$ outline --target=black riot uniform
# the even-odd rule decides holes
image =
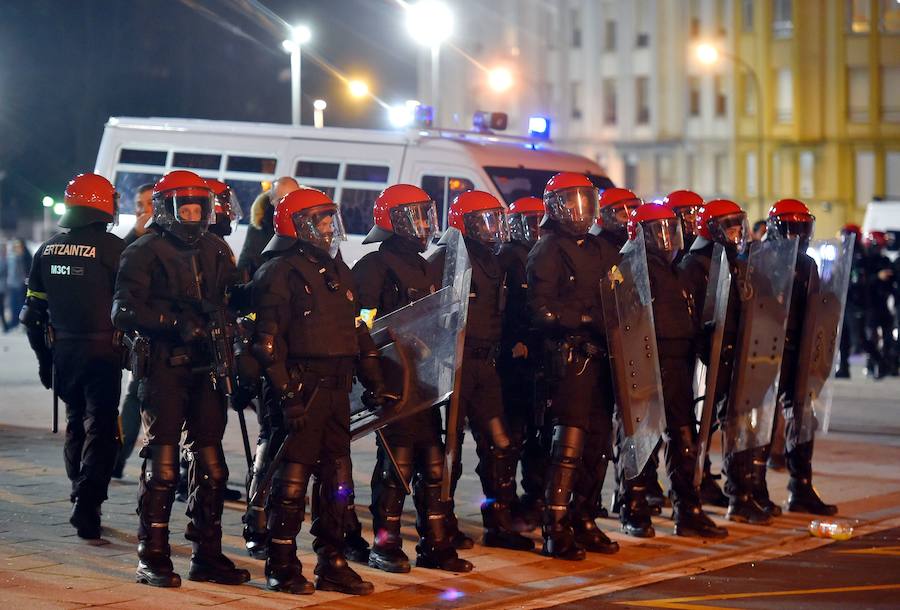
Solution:
[[[26,301],[20,317],[26,328],[29,340],[39,357],[42,383],[49,389],[53,370],[52,386],[66,407],[66,433],[64,456],[66,472],[72,484],[71,499],[75,504],[71,521],[82,538],[100,537],[100,504],[107,499],[107,491],[119,446],[118,405],[121,389],[122,355],[109,315],[118,264],[124,245],[121,239],[107,232],[105,222],[92,222],[58,234],[40,246],[34,257],[29,277]],[[53,337],[52,350],[46,344],[45,337]]]
[[[611,376],[607,355],[599,287],[606,275],[598,261],[603,259],[602,243],[590,236],[573,236],[562,230],[554,220],[544,220],[542,237],[531,251],[527,261],[528,301],[532,319],[542,336],[551,400],[549,414],[553,429],[550,460],[545,483],[544,553],[574,559],[584,558],[584,547],[597,552],[615,552],[619,546],[607,538],[594,524],[599,498],[611,453],[611,437],[614,402]]]
[[[221,443],[226,420],[225,397],[214,376],[215,360],[211,329],[227,320],[228,294],[237,277],[233,256],[221,239],[205,231],[205,223],[175,220],[184,205],[200,206],[207,215],[211,207],[211,195],[202,179],[187,171],[169,173],[154,188],[154,220],[150,230],[125,250],[117,279],[112,311],[113,322],[119,329],[150,344],[144,359],[132,355],[133,374],[139,381],[142,420],[147,439],[140,455],[144,458],[138,494],[138,582],[165,587],[180,586],[180,577],[173,570],[168,542],[168,525],[178,480],[179,442],[185,430],[185,447],[190,453],[188,515],[190,519],[185,535],[193,544],[189,579],[238,585],[249,580],[249,573],[236,567],[221,551],[221,522],[228,471]]]
[[[893,293],[896,279],[891,261],[883,252],[881,247],[874,240],[865,246],[865,252],[861,261],[863,279],[861,288],[864,305],[864,333],[867,356],[867,371],[873,378],[880,379],[888,375],[896,375],[897,348],[893,333],[895,318],[889,306],[889,299]]]
[[[471,571],[473,565],[458,557],[447,529],[446,516],[449,507],[441,499],[441,482],[443,478],[444,454],[441,417],[437,409],[429,409],[402,419],[385,427],[382,434],[392,452],[399,472],[393,466],[379,437],[376,462],[372,477],[372,501],[370,506],[376,540],[369,557],[369,566],[392,572],[409,572],[409,562],[402,550],[401,519],[405,499],[404,482],[412,484],[417,515],[416,525],[420,538],[417,547],[417,567],[434,567],[459,572]],[[385,315],[433,293],[440,286],[441,278],[436,269],[421,256],[418,242],[399,235],[393,235],[383,241],[378,250],[366,255],[354,265],[352,272],[358,287],[358,302],[364,310],[375,310],[377,318]]]
[[[504,272],[499,260],[490,246],[477,239],[465,236],[464,241],[471,264],[472,271],[464,348],[461,370],[456,456],[460,456],[464,436],[463,427],[467,421],[475,442],[479,463],[476,468],[486,500],[481,505],[484,529],[484,545],[531,551],[534,545],[531,540],[516,533],[512,519],[512,508],[516,500],[515,491],[516,457],[504,417],[501,382],[496,366],[502,332],[505,286]],[[441,248],[429,259],[437,269],[444,269],[445,250]],[[462,473],[462,463],[458,460],[453,466],[451,498]],[[458,531],[452,500],[447,516],[450,529]]]

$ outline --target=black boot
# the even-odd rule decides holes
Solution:
[[[741,523],[748,523],[754,525],[767,525],[771,523],[772,519],[771,515],[758,504],[753,495],[752,449],[726,454],[723,463],[723,470],[726,476],[726,483],[725,488],[729,498],[729,505],[726,515],[726,519]]]
[[[159,587],[181,587],[181,577],[174,571],[170,556],[168,523],[177,483],[178,471],[178,447],[173,445],[143,447],[140,456],[144,458],[138,493],[139,538],[138,551],[139,562],[136,572],[136,582]]]
[[[248,504],[247,509],[242,518],[244,525],[242,534],[245,541],[245,547],[249,555],[255,559],[266,560],[268,552],[266,542],[268,538],[266,506],[272,484],[271,480],[266,486],[262,487],[263,480],[269,467],[271,455],[269,457],[270,439],[261,436],[258,442],[252,471],[248,474],[250,478]],[[250,502],[255,496],[256,500],[251,504]]]
[[[426,473],[428,480],[418,476],[415,488],[417,515],[416,526],[420,537],[416,549],[417,554],[416,567],[445,570],[450,572],[463,573],[472,571],[473,567],[472,563],[459,557],[450,539],[446,521],[446,516],[449,503],[441,502],[441,477],[442,465],[440,451],[429,451],[429,467]]]
[[[251,580],[248,570],[237,568],[233,562],[222,553],[221,543],[222,533],[221,518],[223,510],[225,485],[228,479],[228,471],[221,445],[196,448],[191,454],[189,478],[190,482],[187,514],[190,520],[185,537],[194,543],[188,580],[203,582],[211,582],[227,585],[239,585]]]
[[[302,575],[302,566],[296,554],[296,538],[304,518],[306,499],[306,491],[311,472],[309,465],[287,462],[281,465],[274,481],[270,502],[268,529],[269,538],[267,542],[268,554],[265,565],[266,587],[270,590],[293,594],[308,595],[314,593],[315,587]]]
[[[97,539],[101,537],[101,516],[100,503],[92,500],[84,499],[79,497],[74,504],[70,519],[70,523],[74,526],[79,537],[85,539]]]
[[[612,554],[619,550],[619,544],[613,541],[601,530],[597,526],[595,520],[598,516],[601,494],[612,450],[609,437],[600,435],[591,435],[586,442],[592,448],[583,452],[581,469],[578,474],[570,505],[570,514],[575,540],[589,552]]]
[[[622,526],[622,530],[626,535],[642,538],[651,538],[655,536],[655,530],[652,524],[651,511],[646,499],[647,488],[640,475],[634,479],[623,483],[624,490],[621,494],[623,501],[619,512],[619,516]],[[655,471],[653,474],[655,479]]]
[[[368,555],[368,566],[392,573],[406,573],[410,571],[409,559],[402,549],[401,518],[406,494],[398,477],[403,477],[405,482],[409,482],[412,475],[413,448],[400,446],[392,447],[394,457],[397,468],[393,467],[383,448],[379,446],[375,469],[372,481],[372,501],[370,508],[373,518],[374,543]]]
[[[518,532],[530,532],[535,530],[541,523],[544,507],[544,502],[543,497],[525,494],[514,504],[513,515],[514,523]]]
[[[575,480],[576,472],[581,460],[585,435],[584,430],[575,427],[554,426],[551,450],[551,459],[546,481],[544,521],[542,531],[544,540],[542,554],[561,559],[579,561],[585,559],[585,550],[575,539],[568,515],[568,507]]]
[[[618,552],[619,546],[617,542],[613,541],[601,530],[597,527],[593,516],[596,509],[596,499],[584,497],[576,493],[573,497],[570,508],[573,531],[576,542],[589,552],[611,554]]]
[[[355,511],[355,506],[351,497],[345,520],[346,528],[343,553],[346,559],[354,562],[368,565],[371,550],[369,544],[363,537],[361,532],[362,528]]]
[[[675,534],[679,536],[713,538],[723,538],[727,536],[727,530],[718,526],[703,512],[697,489],[693,486],[694,470],[696,466],[697,454],[694,436],[695,430],[691,425],[668,431],[669,440],[666,449],[666,465],[671,482],[674,500],[673,517]]]
[[[806,442],[798,445],[787,453],[787,462],[791,477],[788,484],[789,495],[788,502],[788,511],[806,513],[823,516],[829,516],[837,514],[838,506],[825,503],[819,496],[811,482],[812,476],[811,462],[813,451],[813,442]]]
[[[180,451],[179,474],[175,497],[176,501],[185,503],[188,501],[189,487],[189,464],[188,453],[185,451]]]
[[[711,462],[707,454],[704,464],[704,471],[699,492],[702,504],[720,507],[729,507],[729,499],[720,488],[716,481],[720,476],[713,475],[711,471]]]
[[[764,446],[752,450],[752,459],[751,464],[753,488],[752,494],[757,504],[773,517],[780,517],[783,509],[770,499],[766,478],[769,456],[769,446]]]
[[[352,595],[368,595],[374,592],[374,586],[371,582],[363,580],[348,564],[346,560],[338,550],[325,547],[317,551],[318,561],[314,572],[316,576],[316,590],[331,591]]]
[[[532,540],[519,534],[514,527],[511,511],[515,496],[516,456],[509,444],[503,422],[500,418],[494,418],[485,423],[486,430],[480,433],[476,438],[479,460],[477,471],[481,480],[486,499],[481,506],[484,528],[483,542],[485,546],[525,551],[533,550],[534,544]]]

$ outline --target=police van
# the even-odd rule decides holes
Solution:
[[[188,169],[203,177],[219,179],[232,187],[243,210],[242,223],[228,240],[235,252],[240,251],[252,202],[279,176],[294,176],[300,184],[324,191],[338,203],[350,241],[342,245],[343,256],[350,264],[376,245],[362,246],[362,239],[372,226],[372,203],[384,188],[398,182],[420,185],[436,202],[442,230],[446,226],[447,210],[455,195],[470,189],[489,191],[507,205],[524,196],[540,196],[548,179],[559,170],[584,173],[602,190],[612,185],[601,167],[587,158],[555,149],[544,139],[504,135],[485,128],[469,131],[434,128],[413,128],[403,131],[388,131],[191,119],[111,117],[105,127],[94,171],[109,178],[120,194],[121,216],[117,234],[125,234],[133,224],[133,199],[136,189],[143,183],[153,183],[171,169]]]

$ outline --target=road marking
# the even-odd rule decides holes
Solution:
[[[884,547],[875,547],[864,549],[840,550],[833,552],[838,553],[847,554],[870,555],[900,556],[900,546],[888,546]]]
[[[724,594],[636,601],[629,601],[613,602],[618,605],[623,605],[680,610],[733,610],[725,607],[696,604],[690,602],[746,599],[772,597],[842,593],[870,591],[883,591],[900,589],[900,584],[886,584],[882,585],[874,585],[828,588],[757,592]]]

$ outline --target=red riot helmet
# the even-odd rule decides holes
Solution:
[[[627,225],[631,212],[643,203],[632,191],[624,188],[612,187],[604,190],[601,194],[599,200],[599,212],[597,220],[597,224],[602,230],[611,232],[624,239],[627,233]]]
[[[449,226],[456,228],[466,237],[476,240],[487,245],[497,245],[509,240],[509,229],[507,223],[506,212],[499,200],[489,193],[475,190],[469,190],[458,195],[451,204],[448,214],[448,222]]]
[[[105,177],[92,173],[78,174],[67,185],[64,196],[66,210],[59,221],[59,226],[63,228],[75,228],[95,223],[111,223],[115,221],[118,211],[118,195],[112,184]]]
[[[697,213],[697,231],[699,236],[710,241],[733,247],[740,253],[744,251],[750,238],[750,229],[746,214],[738,204],[729,200],[719,199],[704,203]]]
[[[540,238],[540,222],[545,210],[543,202],[539,197],[522,197],[513,202],[507,210],[507,216],[511,240],[533,245]]]
[[[888,245],[888,237],[886,232],[880,231],[868,231],[864,237],[863,242],[866,247],[872,250],[879,251],[885,249]]]
[[[840,235],[849,235],[851,234],[855,236],[855,243],[859,244],[862,239],[862,232],[861,228],[858,224],[852,223],[846,223],[840,230]]]
[[[274,219],[275,235],[266,247],[266,251],[276,251],[283,250],[299,241],[313,246],[327,253],[331,258],[335,258],[339,251],[340,242],[347,238],[338,206],[323,192],[313,188],[301,187],[282,198],[276,205]]]
[[[767,223],[767,238],[781,239],[798,238],[801,252],[805,251],[814,233],[815,218],[804,203],[796,199],[781,199],[773,204],[768,214]]]
[[[375,201],[373,208],[374,225],[363,241],[364,244],[384,241],[394,234],[416,242],[419,246],[420,251],[424,251],[439,228],[435,203],[423,189],[409,184],[396,184],[384,189]]]
[[[223,237],[232,233],[234,226],[242,216],[241,208],[233,191],[228,185],[221,181],[214,179],[205,179],[207,184],[213,192],[214,196],[214,200],[215,222],[210,226],[210,230]]]
[[[185,170],[174,170],[162,177],[153,188],[153,223],[188,245],[194,245],[208,228],[214,217],[214,195],[204,179],[192,172]]]
[[[571,172],[561,172],[553,176],[546,185],[543,198],[545,208],[546,218],[552,219],[566,232],[573,235],[583,235],[588,233],[598,214],[598,190],[585,175]]]
[[[679,251],[683,249],[684,242],[680,220],[672,209],[662,203],[645,203],[632,211],[627,226],[628,235],[630,240],[636,239],[639,225],[642,228],[646,246],[649,252],[657,252],[670,262],[674,260]]]
[[[685,238],[691,240],[698,235],[696,214],[704,204],[703,198],[695,192],[688,190],[678,190],[672,192],[664,198],[662,203],[673,209],[681,221],[683,231]]]

